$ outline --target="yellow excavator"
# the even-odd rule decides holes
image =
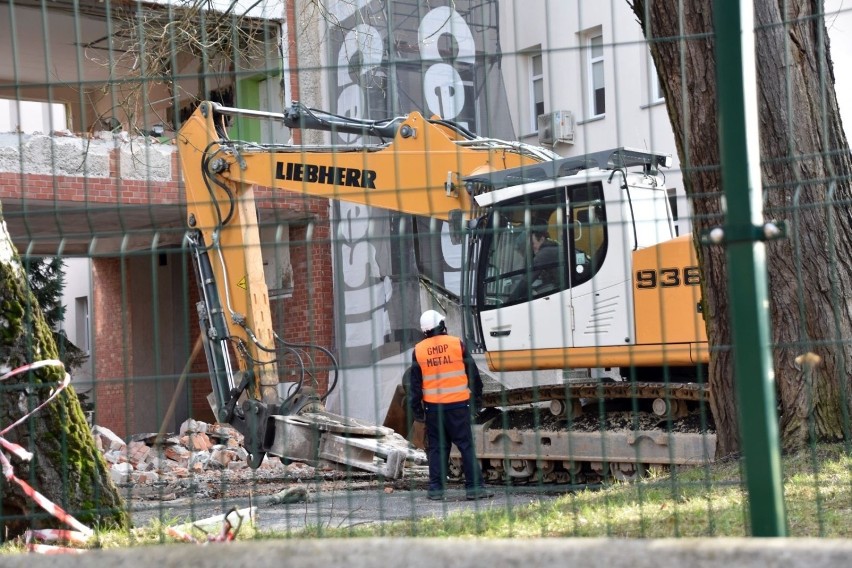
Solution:
[[[232,424],[245,435],[253,466],[266,455],[375,472],[390,478],[400,477],[405,461],[424,457],[394,430],[327,413],[322,397],[306,388],[279,398],[276,347],[281,341],[272,328],[253,188],[260,186],[446,220],[467,244],[467,275],[461,301],[467,339],[473,348],[484,351],[491,370],[615,368],[607,377],[489,393],[475,433],[478,454],[488,480],[565,481],[609,476],[630,480],[650,466],[708,462],[713,457],[716,439],[706,420],[708,391],[699,379],[709,356],[700,305],[700,276],[689,236],[675,237],[662,167],[670,166],[670,156],[622,148],[567,159],[535,146],[477,136],[459,124],[415,113],[384,121],[345,118],[295,103],[282,113],[237,109],[203,101],[180,130],[177,143],[186,189],[188,237],[201,294],[197,308],[212,384],[210,402],[218,421]],[[290,128],[357,134],[377,141],[356,147],[259,144],[229,139],[226,124],[237,117],[281,122]],[[555,248],[545,267],[533,260],[529,236],[545,235]],[[611,428],[610,411],[624,415],[625,403],[633,415],[651,417],[634,427]],[[693,426],[681,432],[672,431],[671,425],[690,420]]]

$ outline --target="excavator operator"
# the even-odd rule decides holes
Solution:
[[[508,301],[513,302],[527,299],[532,291],[558,290],[559,286],[559,271],[561,251],[558,243],[550,238],[546,230],[535,228],[530,233],[530,247],[533,255],[528,277],[522,278],[511,292]]]
[[[477,366],[460,338],[448,335],[444,316],[435,310],[428,310],[421,315],[420,325],[425,337],[415,346],[410,376],[410,405],[415,422],[425,422],[426,428],[429,477],[428,498],[432,500],[444,500],[451,443],[455,444],[461,454],[465,483],[466,499],[473,500],[492,497],[493,493],[485,489],[482,482],[482,473],[476,458],[472,434],[472,401],[476,410],[480,407],[483,385]]]

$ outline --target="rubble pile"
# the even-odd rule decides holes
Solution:
[[[108,464],[114,483],[121,485],[125,484],[146,485],[193,477],[201,474],[233,472],[235,477],[240,473],[249,473],[248,459],[249,454],[243,446],[243,436],[232,427],[221,424],[211,424],[190,419],[182,424],[178,433],[166,436],[158,443],[156,433],[132,435],[128,443],[105,427],[94,425],[92,431],[96,445]],[[286,473],[295,468],[309,468],[303,464],[284,465],[279,459],[267,456],[260,469],[272,472]]]

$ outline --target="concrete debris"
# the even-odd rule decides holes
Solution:
[[[133,471],[133,467],[130,463],[124,463],[116,463],[111,466],[110,471],[113,481],[117,484],[127,483]]]
[[[191,450],[182,445],[171,445],[166,445],[166,446],[163,450],[164,457],[179,464],[187,464],[192,453]]]
[[[249,452],[243,447],[244,437],[229,425],[207,423],[190,419],[181,424],[178,432],[165,435],[159,440],[157,434],[147,433],[130,436],[126,442],[105,427],[94,425],[92,431],[96,444],[108,465],[113,481],[128,492],[134,500],[164,502],[186,497],[207,498],[266,496],[275,504],[308,501],[307,492],[301,485],[307,482],[326,484],[351,483],[360,479],[367,484],[374,474],[324,466],[316,467],[300,462],[284,462],[277,457],[267,455],[259,468],[252,470],[248,464]],[[281,486],[296,485],[283,491]]]
[[[309,498],[307,490],[301,486],[294,487],[290,487],[282,491],[271,496],[267,502],[269,505],[288,504],[304,502],[308,502]]]
[[[169,435],[157,446],[157,434],[138,434],[130,437],[128,444],[107,428],[97,425],[91,428],[97,447],[110,467],[113,478],[117,483],[154,483],[164,477],[180,478],[209,470],[239,470],[248,468],[247,459],[249,454],[242,446],[243,436],[229,425],[211,424],[190,419],[182,423],[178,435]],[[272,463],[264,463],[262,467],[278,467]],[[278,459],[274,459],[283,471],[285,467]]]
[[[189,433],[206,433],[208,430],[208,424],[201,421],[197,421],[193,419],[188,419],[180,426],[179,431],[179,435],[182,436]]]
[[[127,445],[123,440],[109,429],[97,425],[93,427],[93,434],[100,450],[121,450]]]
[[[278,457],[267,456],[258,470],[251,470],[248,464],[249,453],[243,446],[243,436],[229,425],[212,424],[190,419],[181,424],[178,434],[169,434],[158,444],[156,432],[132,435],[127,442],[105,427],[96,425],[91,428],[97,446],[109,466],[113,481],[120,486],[131,486],[139,491],[140,496],[151,494],[147,497],[161,501],[174,499],[186,494],[203,492],[199,487],[221,485],[223,475],[228,475],[227,483],[237,485],[248,479],[277,479],[299,481],[327,475],[324,471],[296,462],[285,465]],[[298,494],[282,497],[282,502],[301,500]]]

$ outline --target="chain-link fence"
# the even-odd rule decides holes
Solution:
[[[738,2],[539,2],[530,7],[508,0],[214,3],[57,2],[1,1],[5,33],[0,49],[0,201],[6,230],[0,237],[2,351],[3,539],[30,547],[110,545],[242,538],[386,535],[575,536],[847,536],[852,484],[849,411],[848,206],[852,160],[842,126],[852,17],[844,3],[740,6]]]

